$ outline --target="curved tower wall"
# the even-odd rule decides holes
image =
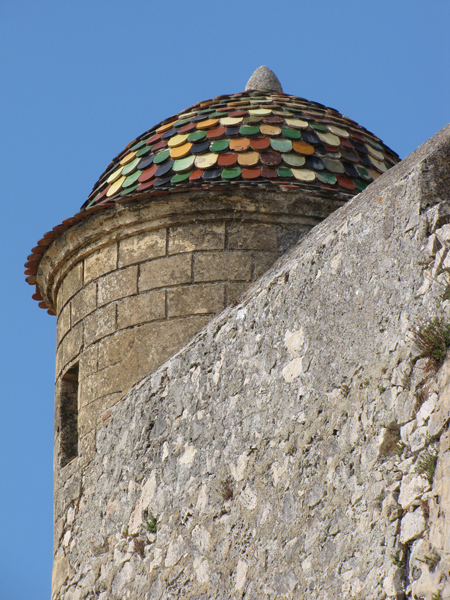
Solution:
[[[40,289],[46,291],[46,300],[57,309],[57,332],[55,428],[55,471],[64,478],[64,467],[75,459],[80,467],[89,463],[95,452],[95,431],[102,421],[108,418],[108,411],[130,387],[173,355],[228,304],[234,303],[252,281],[260,277],[274,261],[314,225],[343,202],[308,198],[296,193],[280,195],[266,192],[245,196],[208,193],[201,194],[172,195],[159,201],[117,205],[94,215],[60,235],[43,257],[39,279]]]

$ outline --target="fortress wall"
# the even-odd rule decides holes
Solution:
[[[242,304],[226,310],[173,358],[131,390],[118,404],[104,412],[95,432],[96,455],[83,473],[73,463],[66,466],[57,496],[53,598],[68,600],[99,599],[167,600],[171,598],[320,599],[344,598],[375,599],[450,597],[449,503],[448,497],[450,398],[450,364],[448,358],[436,373],[430,372],[413,340],[412,329],[438,316],[450,320],[450,301],[444,298],[450,265],[450,221],[449,188],[450,131],[448,127],[312,231],[255,286]],[[437,457],[436,471],[430,476],[422,467]]]

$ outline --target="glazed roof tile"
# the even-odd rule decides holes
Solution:
[[[163,191],[205,188],[205,182],[227,186],[231,178],[245,186],[273,189],[285,188],[287,184],[302,189],[306,180],[311,194],[336,185],[336,192],[356,194],[374,179],[399,161],[399,157],[366,129],[331,108],[277,91],[250,90],[241,93],[219,97],[195,105],[157,125],[134,140],[112,161],[93,189],[81,210],[112,204],[132,192],[133,198]],[[278,165],[284,161],[290,166],[303,167],[302,158],[310,156],[305,173],[294,173],[286,167],[268,175],[264,167]],[[329,175],[346,173],[352,180],[351,186],[345,178],[317,177],[318,172]],[[231,177],[229,167],[237,163],[243,167],[253,167],[251,175],[236,168]],[[155,164],[161,165],[159,169],[154,169]],[[361,173],[357,167],[366,169]],[[354,167],[347,166],[350,160]]]
[[[32,252],[26,265],[27,282],[34,286],[40,258],[57,234],[94,212],[126,200],[157,197],[163,193],[213,188],[222,189],[238,186],[243,188],[290,191],[306,191],[311,195],[334,196],[344,200],[356,195],[372,181],[399,161],[399,157],[370,132],[332,108],[278,91],[249,89],[246,91],[201,102],[163,121],[134,140],[109,164],[78,213],[44,235]],[[33,297],[42,301],[38,290]]]

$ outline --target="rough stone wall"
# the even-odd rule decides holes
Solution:
[[[167,600],[171,598],[319,599],[450,598],[449,498],[450,446],[450,358],[433,373],[414,342],[413,329],[437,317],[449,322],[450,308],[447,285],[450,267],[450,128],[445,129],[311,232],[253,288],[243,303],[222,313],[183,350],[138,385],[111,410],[96,429],[96,455],[84,473],[73,464],[66,466],[63,493],[57,497],[53,597],[67,600],[100,599]]]

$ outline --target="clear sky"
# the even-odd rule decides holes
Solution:
[[[340,0],[189,0],[135,0],[131,1],[103,0],[0,0],[0,52],[1,194],[3,233],[1,336],[2,342],[0,414],[0,600],[49,600],[52,550],[52,470],[55,321],[31,299],[32,288],[24,283],[23,265],[31,248],[44,233],[79,209],[106,166],[131,140],[165,118],[197,102],[223,94],[242,91],[253,70],[264,63],[276,73],[286,92],[334,107],[376,134],[403,158],[450,121],[450,0]]]

